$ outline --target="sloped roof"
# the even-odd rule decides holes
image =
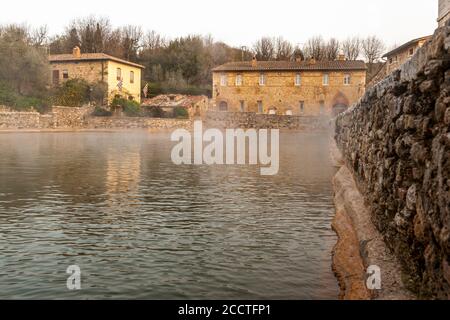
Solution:
[[[257,61],[256,66],[252,66],[252,61],[234,62],[227,63],[217,67],[212,70],[213,72],[232,71],[335,71],[358,70],[367,70],[366,64],[362,61],[334,60],[336,61],[319,61],[312,63],[309,61]]]
[[[425,41],[431,38],[432,37],[431,35],[429,36],[422,37],[420,38],[414,39],[404,44],[389,52],[385,54],[384,54],[382,58],[388,57],[400,52],[412,46],[414,46],[418,44],[419,42],[424,41]]]
[[[56,62],[69,62],[90,61],[105,61],[109,60],[128,65],[140,68],[146,68],[142,65],[125,60],[103,53],[82,53],[80,58],[77,57],[72,54],[57,54],[49,56],[49,63]]]

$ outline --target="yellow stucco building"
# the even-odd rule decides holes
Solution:
[[[365,90],[366,72],[366,64],[362,61],[346,61],[342,57],[335,61],[257,61],[255,58],[251,61],[236,62],[228,63],[213,69],[213,108],[218,111],[247,112],[253,112],[267,114],[292,115],[332,115],[343,111],[362,96]]]
[[[134,100],[140,103],[141,97],[141,72],[144,66],[108,55],[103,53],[81,53],[79,48],[75,47],[72,54],[64,54],[50,55],[49,60],[51,67],[51,81],[54,87],[69,79],[73,79],[78,78],[83,79],[92,84],[104,82],[107,87],[108,102],[111,102],[115,95],[120,95]]]

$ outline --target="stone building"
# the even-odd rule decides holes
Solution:
[[[159,108],[167,115],[171,116],[175,116],[175,108],[181,108],[185,109],[188,113],[190,118],[203,116],[208,109],[209,105],[209,100],[207,96],[193,96],[177,94],[168,94],[166,95],[159,95],[153,98],[149,99],[144,99],[141,105],[143,109],[155,108]]]
[[[213,108],[218,111],[253,112],[264,114],[293,115],[329,115],[336,114],[346,109],[353,103],[357,101],[365,91],[366,71],[366,64],[362,61],[346,61],[342,57],[335,61],[258,61],[254,58],[250,61],[228,63],[213,69]]]
[[[140,102],[141,98],[141,71],[144,66],[128,61],[124,60],[102,53],[82,53],[78,47],[75,47],[72,54],[58,54],[49,56],[49,60],[51,67],[51,81],[52,85],[56,86],[69,79],[81,78],[92,84],[101,82],[106,83],[109,103],[113,99],[115,95],[120,95],[134,100]]]
[[[438,23],[439,27],[443,27],[445,24],[450,18],[450,1],[448,0],[439,0],[439,8]]]
[[[428,41],[432,36],[426,36],[424,37],[418,38],[410,41],[406,43],[387,53],[381,58],[387,58],[386,69],[386,75],[389,74],[410,59],[418,49],[424,45],[426,41]]]

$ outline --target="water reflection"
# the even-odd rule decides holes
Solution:
[[[280,171],[277,176],[263,177],[256,166],[175,166],[170,161],[171,145],[168,134],[128,133],[97,133],[80,133],[0,134],[0,263],[0,298],[215,298],[219,299],[240,298],[337,298],[338,288],[330,267],[330,252],[336,238],[330,228],[333,211],[330,182],[333,170],[328,163],[327,136],[292,133],[282,134],[280,138]],[[79,264],[82,270],[82,291],[67,292],[65,268],[72,264]]]

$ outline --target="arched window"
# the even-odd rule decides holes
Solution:
[[[227,102],[223,101],[222,100],[219,104],[219,111],[228,111],[228,106]]]

